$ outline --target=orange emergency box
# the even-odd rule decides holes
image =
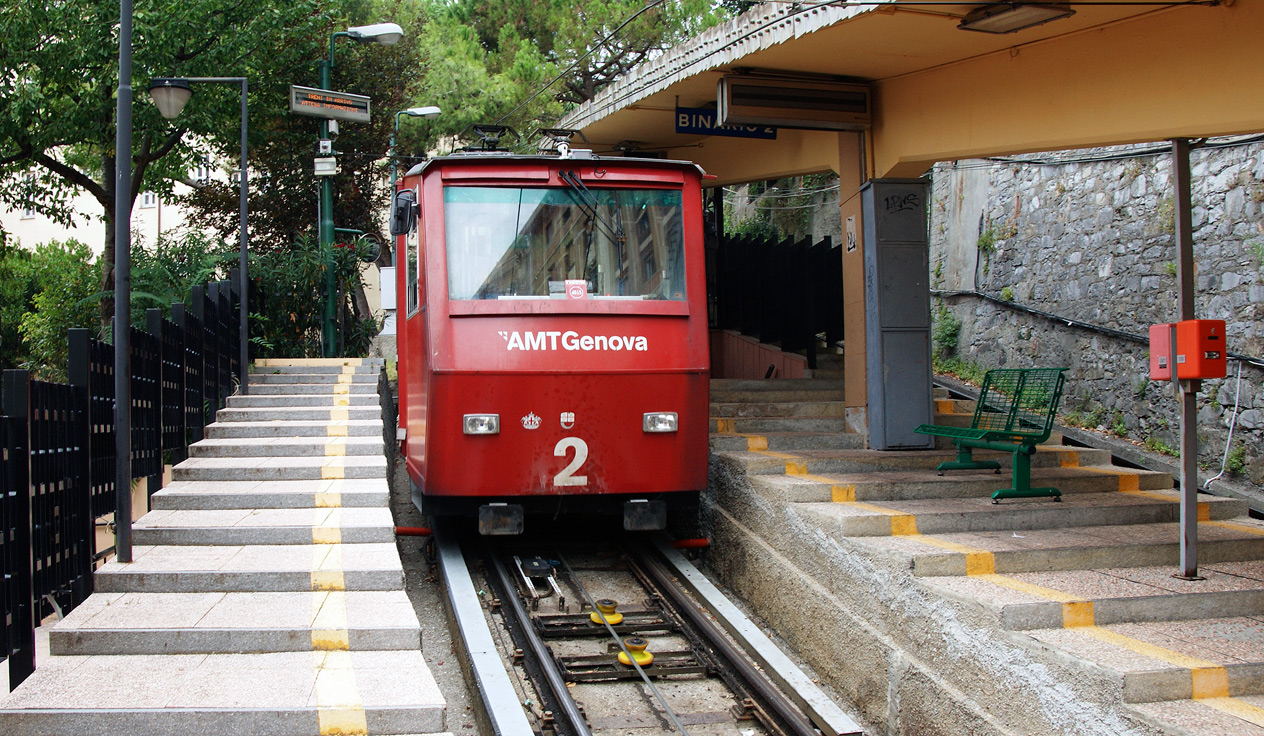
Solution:
[[[1225,322],[1221,320],[1187,320],[1176,323],[1176,351],[1177,377],[1183,380],[1224,378],[1227,370],[1227,349],[1225,343]],[[1150,344],[1150,380],[1171,380],[1169,361],[1171,323],[1152,325],[1149,330]]]

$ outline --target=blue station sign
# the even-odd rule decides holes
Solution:
[[[776,140],[777,129],[771,126],[734,124],[726,125],[716,125],[716,110],[708,108],[675,107],[675,132],[680,133]]]

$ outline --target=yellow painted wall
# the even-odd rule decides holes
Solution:
[[[1113,25],[1011,49],[875,84],[874,156],[877,177],[919,176],[934,162],[982,156],[1264,131],[1264,2],[1241,0],[1230,6],[1168,8]]]
[[[830,131],[809,131],[781,129],[776,140],[763,140],[714,136],[704,139],[700,145],[668,150],[667,155],[672,158],[691,160],[700,165],[709,174],[717,176],[717,181],[707,182],[707,186],[737,184],[833,170],[838,164],[838,134]]]

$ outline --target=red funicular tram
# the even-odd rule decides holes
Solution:
[[[663,529],[669,505],[692,509],[706,481],[709,369],[700,169],[687,162],[603,157],[562,147],[553,155],[521,156],[499,151],[463,153],[430,159],[408,171],[398,188],[390,226],[398,245],[397,285],[403,318],[398,333],[401,425],[414,502],[427,514],[477,516],[482,534],[521,533],[526,515],[622,511],[625,529]]]

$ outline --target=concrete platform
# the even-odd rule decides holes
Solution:
[[[51,656],[40,659],[36,673],[0,703],[0,734],[55,736],[114,733],[136,736],[227,734],[282,736],[438,733],[444,728],[445,704],[421,652],[421,628],[404,587],[389,501],[381,417],[376,394],[354,394],[365,408],[343,406],[356,382],[375,387],[379,365],[339,360],[303,362],[299,367],[268,363],[269,374],[252,383],[251,402],[277,404],[267,409],[222,409],[191,457],[173,469],[174,481],[151,497],[153,510],[133,524],[133,562],[108,561],[95,575],[95,593],[48,632]],[[270,386],[287,387],[268,400]]]
[[[859,449],[773,449],[762,435],[721,423],[743,412],[727,394],[712,445],[710,484],[705,500],[713,543],[706,556],[711,569],[882,732],[894,735],[1133,734],[1264,734],[1264,523],[1247,518],[1243,502],[1203,495],[1197,504],[1201,581],[1174,579],[1179,547],[1178,498],[1169,475],[1112,466],[1107,452],[1063,446],[1057,434],[1033,456],[1032,484],[1059,487],[1064,500],[1026,499],[991,503],[990,493],[1010,483],[1008,453],[975,452],[1005,465],[1001,473],[957,471],[938,476],[934,465],[953,456],[952,449],[882,452]],[[765,413],[785,387],[742,386],[742,396]],[[936,423],[968,421],[971,406],[941,398]],[[795,411],[775,412],[793,424]]]

